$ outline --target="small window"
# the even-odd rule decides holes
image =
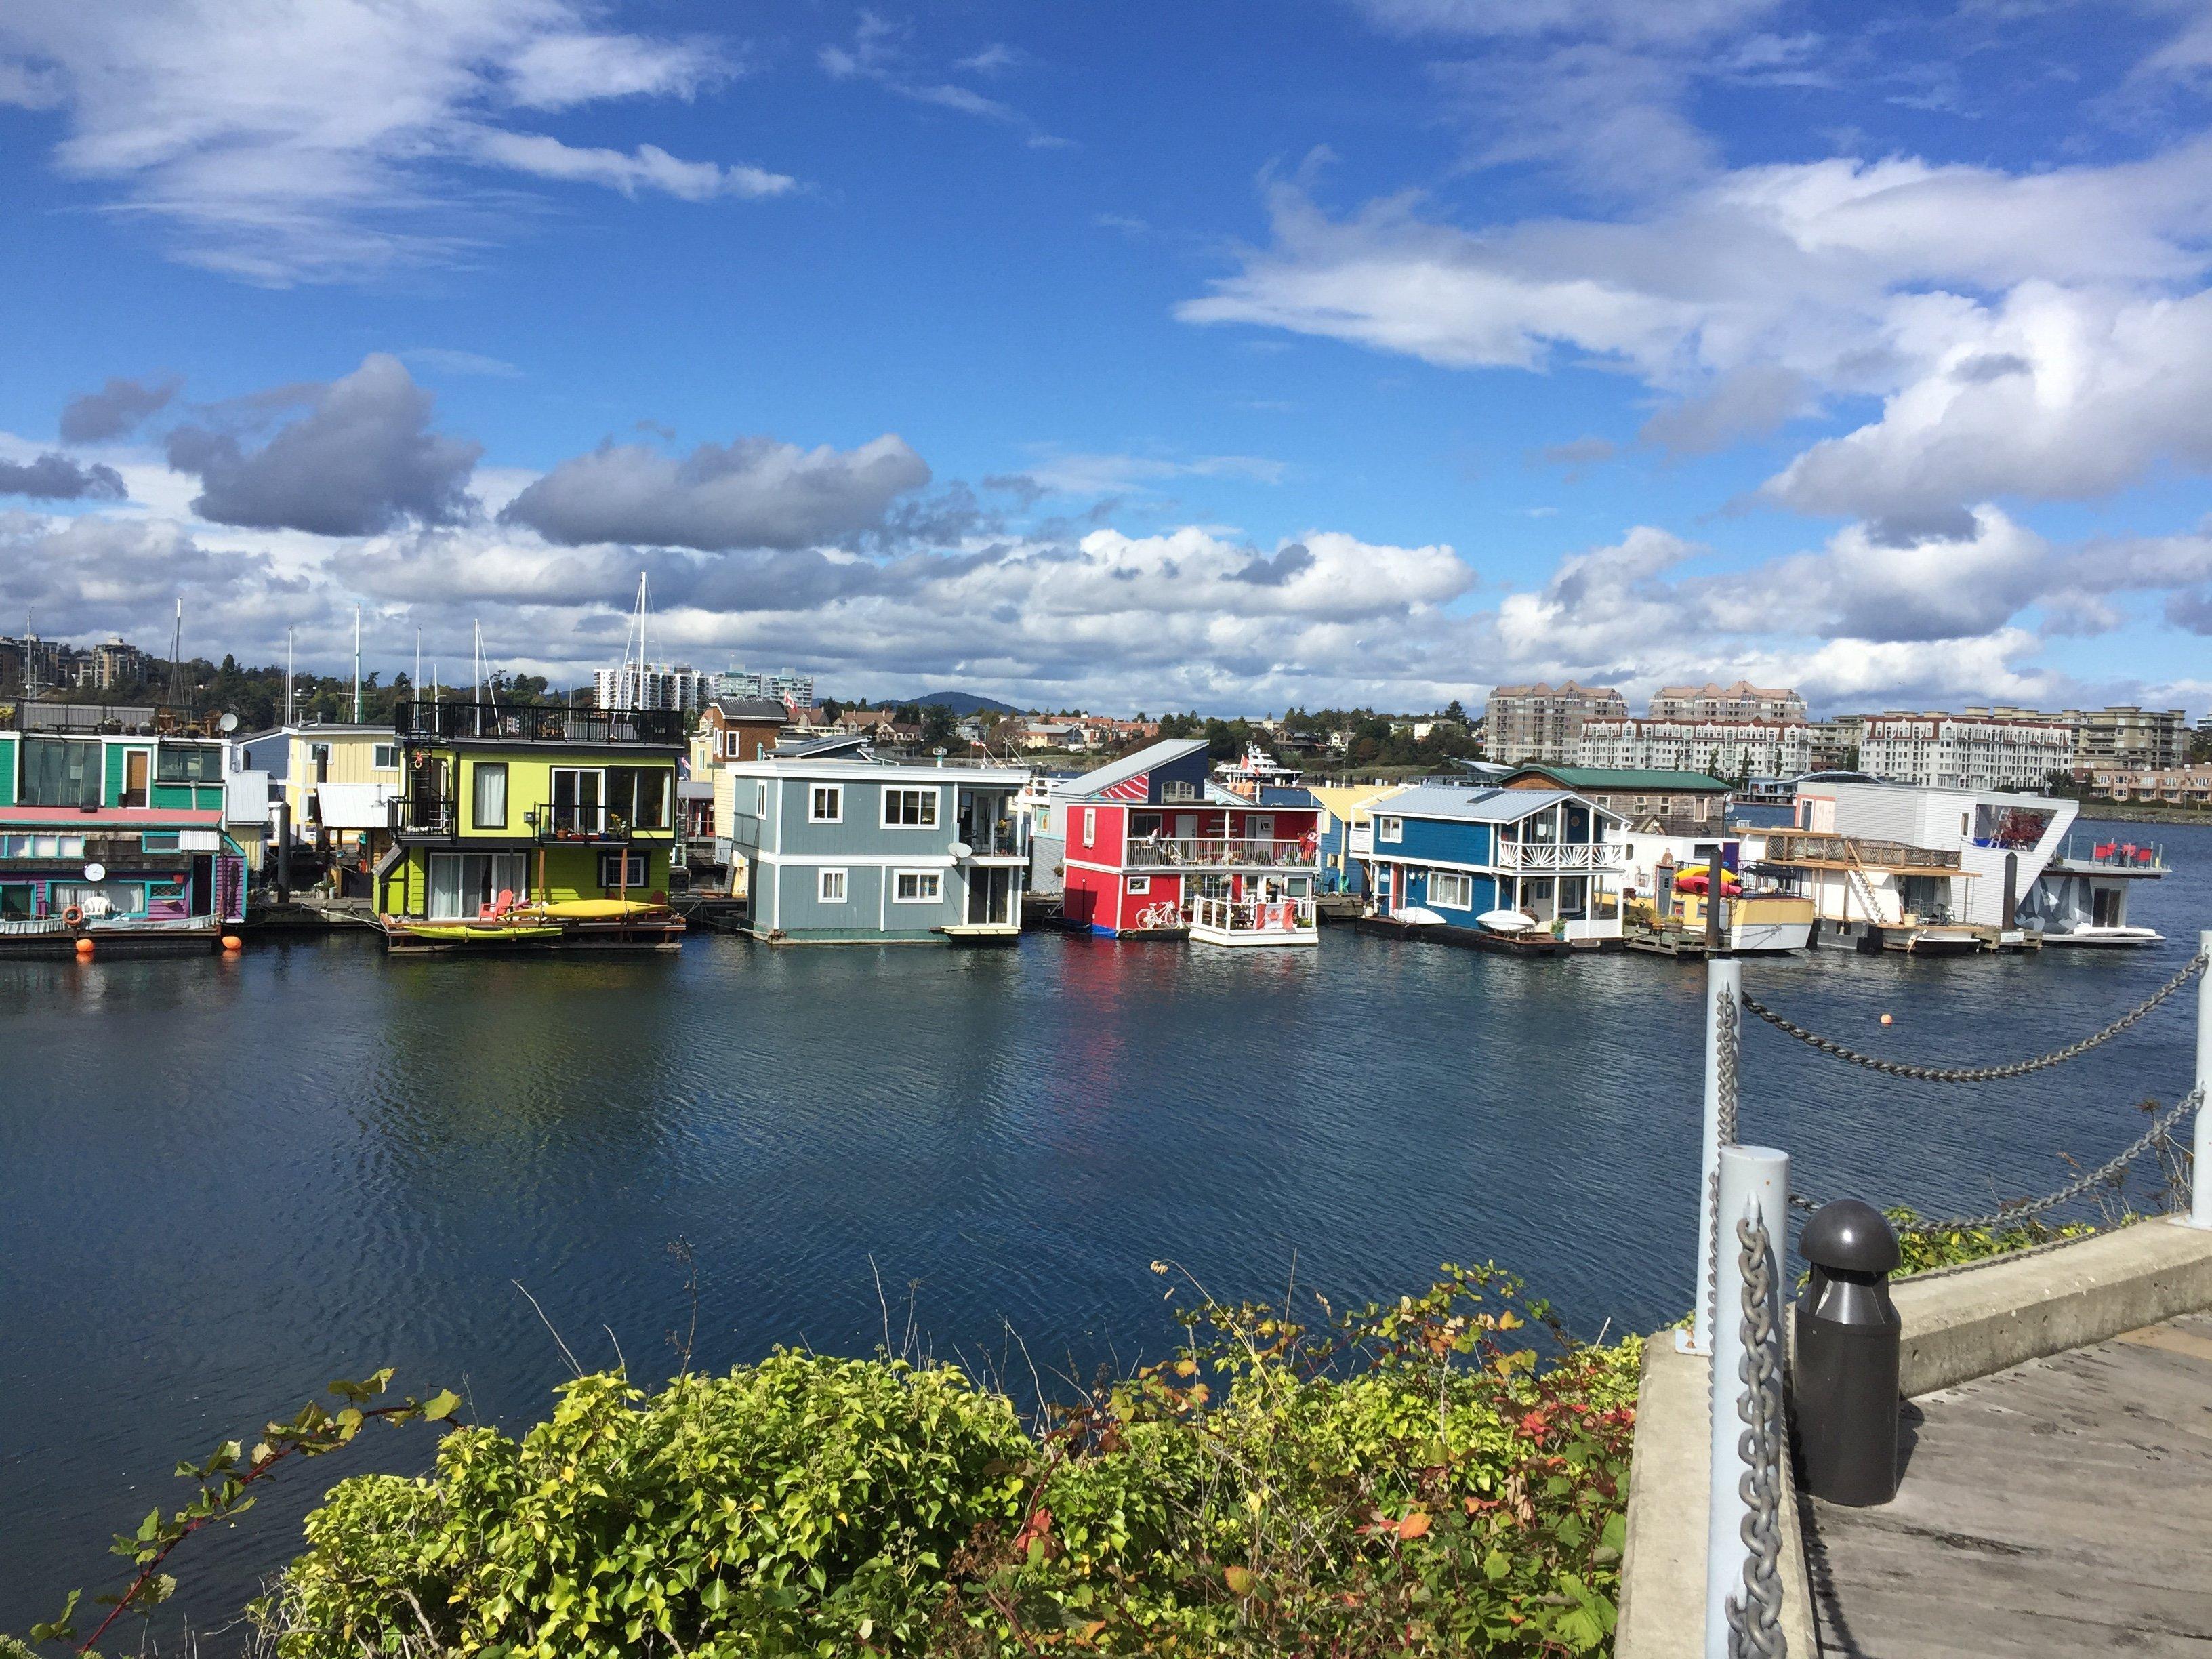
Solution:
[[[397,744],[380,743],[373,745],[373,769],[378,770],[398,770]]]
[[[504,763],[477,762],[472,768],[472,827],[478,830],[499,830],[507,827],[507,765]]]
[[[641,851],[601,853],[599,860],[600,885],[605,890],[643,889],[647,882],[647,855]]]
[[[767,815],[769,792],[767,782],[760,780],[756,785],[754,817],[764,819]]]
[[[898,872],[895,878],[894,901],[904,903],[935,903],[941,898],[942,878],[940,872]]]
[[[1165,802],[1189,802],[1200,799],[1199,785],[1187,781],[1172,781],[1164,783],[1162,789],[1162,799]]]
[[[886,788],[884,793],[883,824],[886,827],[934,827],[938,822],[938,790],[932,788]]]
[[[842,789],[841,785],[818,784],[812,787],[810,793],[810,821],[815,823],[842,823]]]
[[[1096,824],[1096,808],[1085,807],[1083,812],[1083,823],[1082,843],[1086,848],[1095,845]]]
[[[1431,904],[1463,910],[1472,907],[1472,878],[1462,872],[1432,872],[1428,879],[1427,896]]]
[[[819,902],[825,903],[844,903],[848,897],[848,871],[843,868],[823,868],[818,871],[817,895]]]
[[[1150,879],[1148,876],[1131,876],[1127,878],[1127,891],[1133,895],[1145,895],[1149,893]]]
[[[164,742],[160,745],[156,767],[156,781],[165,782],[219,782],[222,777],[221,745]],[[319,774],[317,781],[325,780]]]
[[[1377,840],[1382,842],[1395,843],[1402,842],[1402,819],[1397,817],[1378,816],[1376,820]]]

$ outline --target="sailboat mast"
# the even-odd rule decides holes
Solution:
[[[361,663],[361,605],[356,603],[354,631],[354,664],[353,724],[359,725],[362,718],[362,696]]]

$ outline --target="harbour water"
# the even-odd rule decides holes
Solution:
[[[542,1413],[567,1364],[519,1280],[582,1362],[662,1376],[690,1310],[671,1240],[688,1239],[701,1271],[697,1363],[721,1368],[786,1342],[865,1353],[890,1336],[1000,1373],[1018,1393],[1163,1353],[1176,1334],[1149,1261],[1174,1259],[1218,1296],[1280,1294],[1291,1278],[1336,1300],[1421,1287],[1438,1261],[1493,1258],[1522,1269],[1584,1332],[1658,1326],[1684,1308],[1691,1277],[1703,967],[1624,956],[1534,963],[1333,931],[1314,950],[1230,952],[1031,934],[1012,951],[849,948],[778,951],[706,935],[665,960],[390,961],[366,934],[266,945],[220,962],[0,963],[0,1630],[52,1615],[69,1587],[109,1588],[108,1534],[185,1492],[169,1468],[346,1376],[396,1365],[401,1388],[462,1389],[475,1416],[517,1426]],[[2139,1133],[2137,1102],[2188,1086],[2194,999],[2183,999],[2080,1062],[1996,1086],[1912,1087],[1820,1057],[1754,1022],[1745,1034],[1744,1135],[1790,1149],[1803,1187],[1942,1210],[2051,1188]],[[2212,828],[2121,830],[2165,842],[2176,873],[2139,891],[2130,916],[2170,935],[2160,951],[1923,962],[1826,953],[1747,963],[1747,985],[1808,1025],[1897,1057],[1967,1064],[2036,1053],[2103,1023],[2170,975],[2212,915]],[[231,1533],[188,1545],[181,1603],[197,1624],[219,1623],[296,1544],[298,1517],[323,1484],[353,1468],[420,1467],[431,1439],[418,1427],[301,1469]]]

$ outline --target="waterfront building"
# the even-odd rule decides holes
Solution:
[[[246,767],[266,774],[274,801],[284,806],[290,842],[373,864],[390,844],[391,805],[402,793],[403,775],[399,738],[390,725],[307,723],[282,726],[241,739],[238,744]]]
[[[1305,945],[1318,939],[1314,899],[1319,868],[1317,824],[1322,805],[1308,790],[1259,787],[1248,797],[1212,781],[1205,740],[1164,739],[1053,789],[1052,805],[1066,842],[1064,915],[1070,922],[1111,935],[1182,931],[1200,942],[1221,945]]]
[[[595,672],[595,707],[604,710],[640,709],[689,713],[701,709],[710,694],[710,678],[687,665],[628,663],[618,668],[602,668]]]
[[[884,760],[863,738],[844,738],[787,747],[767,757],[724,765],[730,808],[717,817],[729,841],[733,878],[743,866],[751,936],[772,943],[957,943],[1011,940],[1019,933],[1027,855],[1026,822],[1014,804],[1030,775],[1019,769],[914,764]]]
[[[2183,765],[2189,750],[2189,731],[2184,709],[2152,710],[2132,705],[2112,705],[2100,709],[2069,708],[2053,713],[2012,705],[1969,706],[1962,711],[1967,720],[2018,726],[2063,726],[2072,734],[2072,768],[2077,779],[2100,769],[2158,770]]]
[[[1622,823],[1678,834],[1717,833],[1722,829],[1731,787],[1721,779],[1695,769],[1539,765],[1510,769],[1498,781],[1509,788],[1569,790],[1604,809]]]
[[[1710,682],[1700,687],[1681,686],[1662,688],[1650,697],[1647,713],[1655,720],[1701,724],[1735,724],[1759,722],[1778,725],[1802,725],[1808,722],[1809,711],[1806,699],[1794,689],[1758,687],[1741,679],[1726,687]]]
[[[1578,744],[1583,722],[1592,719],[1624,719],[1629,711],[1620,691],[1612,687],[1583,688],[1571,679],[1557,687],[1544,684],[1495,687],[1489,696],[1484,715],[1486,748],[1490,758],[1504,763],[1533,763],[1570,764],[1578,760]]]
[[[2093,795],[2119,802],[2136,801],[2174,805],[2202,807],[2212,805],[2212,764],[2154,769],[2094,768],[2085,779]]]
[[[1835,771],[1856,767],[1866,717],[1859,715],[1844,715],[1809,725],[1810,752],[1807,769],[1812,771]]]
[[[434,928],[517,909],[543,912],[546,931],[528,942],[629,946],[672,944],[682,928],[665,911],[678,828],[676,784],[684,734],[684,716],[675,710],[601,710],[565,707],[417,702],[400,704],[393,724],[406,781],[391,811],[395,852],[379,866],[375,903],[395,943],[441,938]]]
[[[0,725],[0,951],[40,953],[74,950],[77,938],[91,938],[100,949],[206,949],[227,925],[244,919],[246,872],[245,850],[225,831],[228,743],[122,719],[141,711],[73,705],[89,729],[40,724],[27,704],[13,707]]]
[[[764,697],[716,696],[701,711],[699,725],[692,738],[690,764],[695,775],[705,776],[717,763],[762,758],[774,751],[788,721],[788,709],[779,701]]]
[[[1629,768],[1692,770],[1733,777],[1759,774],[1794,776],[1813,769],[1813,729],[1804,721],[1782,722],[1757,720],[1701,720],[1625,717],[1585,720],[1577,747],[1580,768]]]
[[[2012,791],[2043,788],[2053,775],[2065,775],[2072,770],[2075,743],[2073,728],[2059,721],[1971,718],[1943,712],[1914,714],[1894,711],[1867,719],[1859,748],[1858,769],[1874,777],[1929,788],[1972,791]]]
[[[1352,852],[1355,832],[1370,830],[1374,805],[1403,792],[1407,786],[1380,783],[1364,786],[1314,787],[1310,793],[1321,802],[1322,810],[1318,821],[1322,891],[1364,896],[1368,891],[1365,861]]]
[[[707,694],[718,697],[769,698],[794,708],[813,708],[816,699],[815,678],[788,669],[775,672],[752,672],[738,666],[712,675]]]
[[[1417,787],[1375,804],[1369,832],[1353,831],[1353,847],[1365,861],[1374,908],[1385,916],[1416,909],[1433,913],[1448,931],[1485,932],[1481,919],[1495,912],[1516,912],[1542,928],[1556,923],[1569,941],[1599,941],[1622,934],[1618,890],[1626,864],[1618,838],[1624,823],[1620,815],[1569,789],[1443,787]]]

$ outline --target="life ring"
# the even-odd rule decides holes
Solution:
[[[85,912],[81,905],[73,902],[64,908],[61,914],[61,919],[65,926],[73,928],[82,926],[85,919]]]
[[[414,769],[419,772],[425,767],[426,757],[423,751],[417,750],[412,757],[412,766]]]

